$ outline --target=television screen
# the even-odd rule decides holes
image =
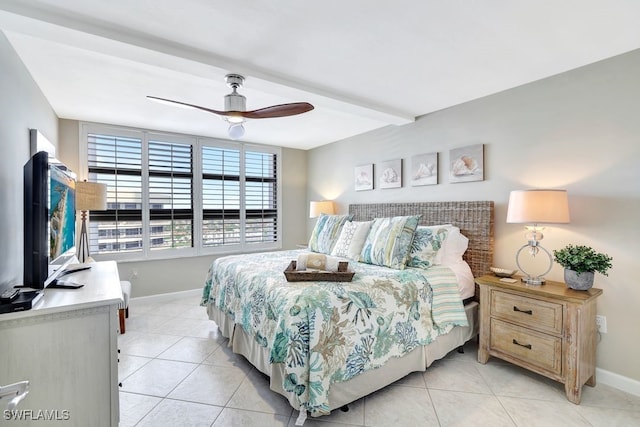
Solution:
[[[48,206],[49,216],[49,253],[51,263],[55,263],[62,256],[66,254],[70,251],[74,252],[75,244],[75,179],[57,165],[50,162],[49,175],[49,202]]]

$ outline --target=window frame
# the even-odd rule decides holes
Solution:
[[[157,131],[146,129],[86,122],[79,122],[79,163],[78,180],[88,178],[88,134],[102,134],[142,139],[142,168],[141,173],[142,189],[142,251],[131,253],[90,254],[95,260],[139,261],[167,259],[208,255],[221,255],[264,251],[281,249],[283,240],[282,217],[282,147],[232,141],[215,138]],[[276,240],[272,242],[246,244],[245,233],[241,233],[240,244],[224,246],[203,247],[202,225],[203,217],[203,201],[202,190],[203,180],[202,146],[240,150],[240,208],[241,214],[240,229],[245,230],[246,211],[245,206],[245,161],[246,151],[272,154],[276,156],[276,208],[277,212],[276,231]],[[149,140],[183,144],[187,143],[192,145],[193,159],[192,171],[193,247],[155,250],[151,250],[149,240],[150,235],[149,192]],[[87,221],[92,221],[90,212]]]

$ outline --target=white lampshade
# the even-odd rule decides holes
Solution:
[[[321,201],[310,201],[310,218],[314,218],[319,216],[322,214],[333,215],[335,212],[334,205],[334,201],[325,200]]]
[[[78,181],[76,184],[76,209],[82,211],[106,210],[107,206],[107,201],[106,186],[105,184],[83,181]]]
[[[568,202],[568,198],[566,190],[548,190],[537,189],[533,190],[518,190],[510,192],[506,223],[524,223],[533,224],[556,223],[569,223],[570,221]]]

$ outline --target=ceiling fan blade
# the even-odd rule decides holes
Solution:
[[[313,110],[314,106],[306,102],[292,103],[276,105],[250,111],[221,111],[183,102],[152,96],[147,96],[147,98],[163,103],[175,104],[208,112],[218,115],[232,117],[241,117],[251,119],[273,118],[284,117],[301,114]]]
[[[188,107],[202,110],[208,112],[219,115],[230,115],[229,112],[210,109],[208,108],[196,105],[168,99],[152,96],[147,96],[147,98],[163,103],[167,103],[180,105]],[[238,114],[233,114],[236,115]]]
[[[300,102],[296,103],[292,103],[276,105],[263,108],[251,111],[241,112],[235,112],[245,118],[252,119],[274,118],[291,116],[301,114],[313,110],[314,106],[305,102]]]

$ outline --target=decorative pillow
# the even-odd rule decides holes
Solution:
[[[446,265],[455,263],[461,260],[463,255],[467,250],[469,241],[467,237],[463,235],[458,227],[451,226],[447,237],[444,243],[444,247],[438,264]]]
[[[407,265],[411,267],[417,267],[426,269],[434,265],[440,264],[445,242],[449,233],[451,226],[444,225],[442,226],[418,226],[414,234]]]
[[[315,252],[327,254],[330,254],[340,234],[342,228],[345,222],[350,221],[351,216],[347,215],[332,215],[320,214],[310,238],[309,245],[309,250]]]
[[[397,269],[404,269],[405,267],[414,233],[418,223],[420,216],[403,216],[387,218],[377,218],[374,220],[360,255],[360,261],[366,263],[384,266]]]
[[[362,222],[346,222],[343,226],[339,237],[331,253],[332,256],[344,257],[356,260],[358,260],[361,251],[370,230],[373,221],[366,221]]]

